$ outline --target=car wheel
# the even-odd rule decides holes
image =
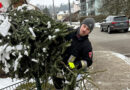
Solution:
[[[109,27],[108,26],[107,30],[110,35],[111,33],[111,28]]]
[[[100,28],[101,32],[103,32],[104,31],[101,25]]]
[[[128,32],[128,29],[125,29],[124,32]]]

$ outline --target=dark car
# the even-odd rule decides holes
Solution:
[[[125,16],[108,16],[101,24],[100,26],[101,32],[106,31],[110,34],[111,32],[117,30],[118,31],[122,31],[123,29],[124,32],[128,32],[129,26],[129,19]]]

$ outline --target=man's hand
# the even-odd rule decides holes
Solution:
[[[74,63],[75,62],[68,62],[69,68],[72,69],[76,69],[74,68],[79,69],[85,69],[87,66],[87,62],[84,60],[79,61]]]

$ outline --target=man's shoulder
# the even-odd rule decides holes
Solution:
[[[89,39],[86,39],[83,44],[83,46],[87,47],[85,46],[90,47],[91,47],[91,43]]]

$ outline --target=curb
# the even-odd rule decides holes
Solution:
[[[124,55],[123,54],[112,51],[94,51],[94,53],[98,53],[98,52],[106,54],[104,53],[108,53],[117,57],[118,58],[119,58],[125,62],[129,65],[130,65],[130,58],[129,58]]]

